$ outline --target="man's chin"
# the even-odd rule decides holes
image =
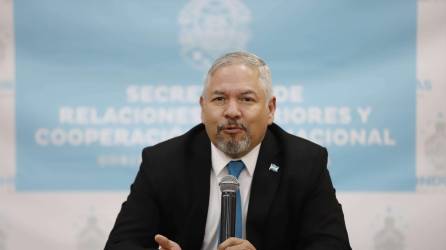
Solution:
[[[250,139],[244,136],[231,137],[233,136],[229,137],[220,137],[220,140],[217,141],[217,147],[227,155],[231,157],[232,158],[238,158],[246,154],[250,146]]]
[[[241,130],[237,132],[228,133],[226,132],[222,132],[221,135],[225,142],[232,141],[236,143],[240,143],[241,141],[246,140],[247,136],[245,132],[246,131]]]

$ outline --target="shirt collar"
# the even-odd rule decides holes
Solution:
[[[262,143],[260,143],[252,149],[252,150],[242,157],[238,159],[235,159],[231,158],[219,149],[212,143],[211,144],[211,150],[212,166],[213,170],[217,177],[221,173],[229,162],[233,160],[240,160],[244,163],[248,173],[251,176],[253,176],[258,156],[261,144]]]

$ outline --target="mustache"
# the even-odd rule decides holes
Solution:
[[[247,129],[246,125],[241,122],[237,122],[236,120],[228,120],[228,121],[222,124],[219,124],[217,127],[217,132],[221,132],[224,129],[228,127],[233,127],[240,128],[246,131],[247,131]]]

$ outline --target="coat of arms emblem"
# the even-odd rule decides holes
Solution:
[[[250,35],[248,27],[251,20],[251,14],[249,9],[243,4],[241,0],[191,0],[181,11],[178,19],[180,27],[179,40],[182,57],[197,69],[202,70],[207,69],[215,58],[226,52],[234,50],[244,50],[249,39]]]

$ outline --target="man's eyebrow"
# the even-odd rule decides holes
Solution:
[[[212,92],[212,95],[224,95],[225,93],[223,91],[215,90]]]
[[[241,95],[249,95],[250,94],[257,95],[257,93],[255,91],[251,90],[247,90],[243,92],[242,91]]]

